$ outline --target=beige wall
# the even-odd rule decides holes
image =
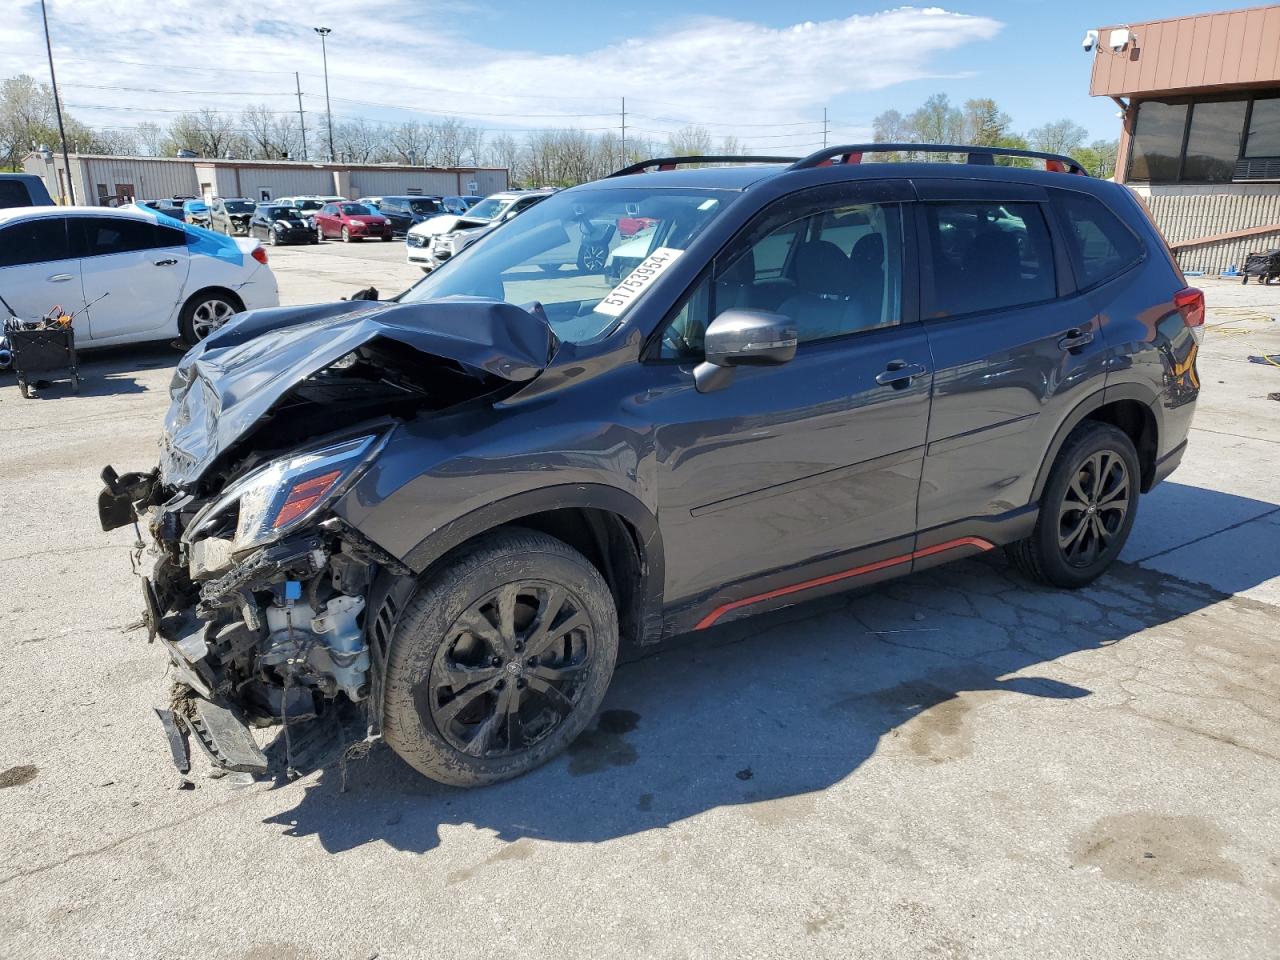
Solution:
[[[1280,225],[1280,184],[1178,185],[1158,186],[1131,184],[1131,188],[1144,197],[1156,222],[1170,244],[1206,236],[1273,224]],[[1273,233],[1188,248],[1178,252],[1177,259],[1184,270],[1195,270],[1217,274],[1233,265],[1241,268],[1248,253],[1280,246],[1280,229]]]

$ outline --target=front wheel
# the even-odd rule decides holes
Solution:
[[[344,243],[351,243],[351,236],[348,227],[344,226],[341,229],[341,238]]]
[[[1005,548],[1012,563],[1027,576],[1046,584],[1075,589],[1092,582],[1106,570],[1122,550],[1135,520],[1140,482],[1140,470],[1136,451],[1129,436],[1115,426],[1086,420],[1069,435],[1058,456],[1045,489],[1036,526],[1029,537]]]
[[[384,688],[384,735],[388,744],[409,764],[433,780],[460,786],[485,785],[521,775],[561,753],[584,729],[599,708],[612,676],[618,652],[618,623],[612,596],[600,573],[586,558],[563,542],[540,532],[511,528],[483,537],[418,589],[397,622],[389,645]]]

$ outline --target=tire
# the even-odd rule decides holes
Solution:
[[[1136,449],[1127,434],[1112,425],[1087,421],[1071,432],[1057,457],[1042,497],[1039,517],[1031,536],[1005,547],[1011,563],[1029,578],[1050,585],[1073,589],[1088,585],[1106,570],[1123,548],[1136,516],[1141,475]],[[1083,509],[1072,509],[1073,503],[1080,503]],[[1096,483],[1101,474],[1101,490]]]
[[[578,268],[583,272],[601,274],[605,272],[609,251],[608,244],[584,243],[580,247],[577,259]]]
[[[210,290],[201,292],[190,298],[184,306],[179,317],[179,332],[182,340],[189,346],[193,346],[210,334],[215,328],[235,313],[244,309],[243,305],[230,293]]]
[[[389,235],[383,235],[380,239],[384,242],[389,242],[393,240],[393,236]]]
[[[344,243],[350,243],[352,239],[349,230],[345,225],[341,229],[341,238]]]
[[[268,233],[267,238],[268,245],[273,247],[278,245],[278,239],[277,235],[274,230],[273,230]]]
[[[507,528],[479,539],[453,562],[419,586],[399,618],[390,641],[384,683],[384,738],[408,764],[435,781],[458,786],[480,786],[522,775],[561,753],[583,730],[597,712],[612,677],[618,650],[617,616],[611,594],[599,572],[582,555],[554,537],[520,528]],[[558,629],[539,638],[538,611],[556,603],[557,590],[561,600],[552,616]],[[504,640],[498,610],[509,603],[510,636]],[[465,621],[478,627],[474,633],[462,628]],[[553,655],[558,664],[550,667],[545,660]]]

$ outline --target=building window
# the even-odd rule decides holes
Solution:
[[[1157,183],[1177,181],[1188,110],[1188,104],[1171,104],[1158,101],[1144,101],[1139,106],[1133,143],[1130,179]]]
[[[1128,179],[1153,183],[1220,183],[1276,178],[1274,161],[1280,161],[1280,99],[1270,90],[1267,96],[1252,99],[1214,99],[1192,98],[1142,101],[1138,104]]]
[[[1181,179],[1188,181],[1218,183],[1232,181],[1239,154],[1247,101],[1199,102],[1193,105]]]
[[[1248,158],[1280,157],[1280,96],[1264,99],[1258,99],[1253,102],[1244,154]]]

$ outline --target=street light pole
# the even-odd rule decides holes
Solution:
[[[334,163],[335,153],[333,139],[333,129],[327,70],[327,60],[326,37],[333,31],[327,27],[317,27],[313,30],[320,36],[322,43],[322,55],[324,66],[324,77],[329,148],[329,161]]]
[[[61,108],[57,87],[50,41],[45,0],[41,0],[41,8],[43,24],[50,70],[51,82],[65,167],[67,191],[71,204],[75,205],[75,198],[73,180],[69,162],[69,158]]]

